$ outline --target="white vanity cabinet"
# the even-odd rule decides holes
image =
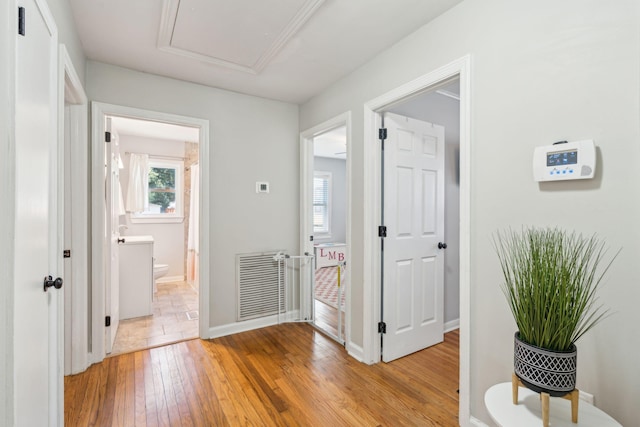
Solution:
[[[126,241],[119,245],[119,285],[120,320],[150,315],[152,314],[153,285],[153,236],[121,236]]]

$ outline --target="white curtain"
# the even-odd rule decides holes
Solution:
[[[199,165],[194,163],[191,167],[190,207],[187,252],[187,282],[198,290],[199,282],[198,272],[199,258],[199,191],[200,187],[199,176]]]
[[[131,153],[130,155],[128,188],[126,200],[126,210],[129,212],[143,212],[145,209],[148,202],[148,167],[149,159],[147,154],[139,154]]]
[[[120,180],[118,180],[118,188],[117,186],[118,194],[118,210],[117,208],[118,215],[123,216],[121,215],[126,215],[124,199],[123,198],[123,192]]]

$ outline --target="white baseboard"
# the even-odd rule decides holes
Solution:
[[[444,333],[446,333],[452,331],[456,329],[459,329],[460,323],[459,319],[454,319],[454,320],[447,322],[444,325]]]
[[[276,325],[280,323],[292,323],[296,322],[299,316],[298,310],[295,310],[288,313],[281,314],[279,318],[275,315],[228,324],[214,327],[209,329],[209,338],[215,338],[234,334],[262,328],[264,327]]]
[[[213,327],[209,329],[209,338],[216,338],[257,329],[278,324],[278,316],[276,315],[269,316],[245,321],[231,323],[219,326]]]
[[[470,425],[477,427],[489,427],[489,426],[480,420],[472,416],[470,418]]]
[[[166,277],[162,277],[156,280],[156,283],[164,283],[180,281],[185,281],[185,276],[164,276]]]
[[[352,342],[348,342],[346,346],[346,349],[349,355],[360,362],[364,363],[364,352],[362,347],[357,345]]]

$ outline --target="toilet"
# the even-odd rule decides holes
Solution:
[[[153,269],[153,273],[154,283],[158,279],[164,276],[168,273],[169,268],[169,264],[156,264],[154,263]]]

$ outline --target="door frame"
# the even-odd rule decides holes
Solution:
[[[456,60],[365,103],[364,108],[364,218],[364,248],[363,271],[364,297],[363,317],[365,328],[363,340],[364,359],[365,363],[379,363],[381,354],[380,337],[377,327],[380,317],[381,291],[380,286],[381,280],[380,239],[377,234],[377,229],[381,216],[381,163],[378,136],[381,110],[453,78],[458,77],[460,81],[460,276],[460,370],[459,419],[462,425],[468,425],[470,420],[470,218],[471,132],[471,93],[472,63],[470,54]]]
[[[199,128],[200,198],[200,227],[199,300],[199,336],[203,339],[209,339],[210,264],[209,260],[210,244],[210,161],[209,120],[204,119],[97,102],[91,102],[92,130],[92,230],[92,311],[91,328],[92,344],[91,359],[92,363],[101,362],[105,357],[105,333],[104,329],[105,309],[105,293],[106,289],[105,276],[106,261],[105,238],[103,231],[105,226],[104,209],[105,188],[104,183],[104,150],[102,146],[105,129],[105,116],[119,116],[151,121],[155,121]]]
[[[89,153],[87,129],[88,121],[88,99],[65,45],[60,43],[59,50],[58,123],[59,129],[59,143],[62,147],[59,154],[59,160],[63,171],[69,171],[71,182],[67,183],[63,174],[59,177],[62,181],[60,188],[64,189],[60,195],[59,204],[64,207],[64,213],[59,220],[64,226],[64,219],[70,217],[72,226],[70,231],[65,229],[62,238],[63,246],[65,234],[71,233],[68,249],[72,251],[68,269],[64,269],[64,315],[60,319],[64,333],[64,353],[62,357],[65,375],[82,372],[89,366],[88,357],[88,309],[87,305],[89,276],[88,264],[89,236],[89,226],[88,157]],[[69,150],[70,165],[65,164],[65,145]],[[65,199],[67,192],[72,198],[70,206],[66,206]]]
[[[346,148],[347,152],[346,169],[346,194],[347,198],[346,217],[346,243],[347,258],[351,252],[352,212],[351,208],[352,192],[352,150],[351,137],[352,127],[350,110],[332,118],[300,133],[300,252],[313,254],[313,242],[308,241],[308,236],[313,235],[313,224],[309,220],[312,216],[311,192],[313,176],[313,139],[317,136],[331,130],[342,126],[346,126]],[[359,347],[351,343],[351,286],[347,286],[345,297],[345,323],[344,327],[345,333],[344,339],[347,350],[350,354],[353,350],[360,354]],[[349,280],[351,270],[347,267],[345,280]]]

